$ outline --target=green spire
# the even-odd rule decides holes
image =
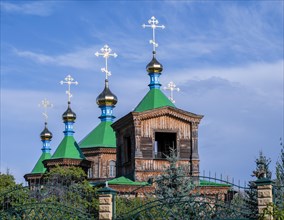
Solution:
[[[78,145],[73,136],[64,136],[63,140],[61,142],[57,148],[55,152],[51,158],[52,159],[66,158],[71,159],[85,159],[85,157],[82,153],[81,150]]]
[[[175,107],[175,106],[164,94],[160,89],[153,89],[155,88],[149,90],[149,91],[142,100],[137,106],[134,110],[134,112],[141,112],[149,110],[166,106],[170,106]]]
[[[116,139],[115,134],[111,126],[112,122],[110,121],[102,121],[99,125],[90,132],[79,144],[80,148],[102,147],[106,147],[115,148],[116,146]]]
[[[42,161],[48,159],[52,158],[51,157],[51,154],[48,152],[43,152],[41,156],[37,162],[31,173],[33,174],[42,173],[42,174],[45,173],[46,169],[43,164]]]

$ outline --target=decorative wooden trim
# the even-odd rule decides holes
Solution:
[[[43,162],[44,166],[48,169],[57,166],[55,165],[64,166],[76,166],[86,168],[90,168],[91,166],[91,161],[90,161],[83,159],[78,159],[64,158],[61,158],[57,159],[52,159],[44,160]]]
[[[168,106],[160,108],[154,109],[142,112],[131,112],[121,118],[111,125],[115,131],[125,127],[126,126],[127,126],[134,121],[144,120],[156,117],[165,116],[165,115],[177,118],[178,119],[183,120],[189,122],[193,122],[198,124],[200,121],[204,116],[203,115],[199,115],[189,112],[176,108]]]
[[[89,157],[90,156],[96,156],[100,154],[116,154],[116,148],[112,148],[100,147],[95,147],[91,148],[81,148],[82,151],[84,155]]]
[[[199,115],[189,112],[176,108],[168,106],[167,107],[157,108],[159,109],[154,109],[147,111],[139,113],[137,116],[134,116],[134,121],[135,119],[140,120],[144,120],[157,117],[164,116],[168,116],[172,117],[189,122],[192,122],[199,123],[200,121],[203,117],[202,115]]]
[[[36,174],[32,173],[28,173],[30,174],[25,174],[24,177],[27,182],[29,182],[29,180],[41,179],[43,176],[43,174],[41,173],[34,173]]]

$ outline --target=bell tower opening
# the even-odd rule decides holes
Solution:
[[[155,137],[154,152],[155,158],[159,159],[160,158],[165,158],[170,155],[170,149],[176,149],[176,138],[177,134],[176,133],[166,132],[155,132]]]

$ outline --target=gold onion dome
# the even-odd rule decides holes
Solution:
[[[41,140],[51,140],[52,136],[52,133],[48,130],[46,121],[45,124],[45,128],[44,129],[40,134]]]
[[[163,67],[162,64],[159,63],[155,57],[155,52],[153,52],[153,57],[151,61],[146,67],[147,72],[150,73],[161,73],[163,71]]]
[[[117,103],[117,99],[116,95],[115,95],[110,91],[109,86],[108,80],[105,80],[105,87],[102,93],[97,97],[96,101],[99,106],[113,106]]]
[[[72,110],[70,106],[70,100],[68,103],[68,107],[66,111],[63,113],[62,118],[64,122],[71,122],[75,121],[76,117],[76,115]]]

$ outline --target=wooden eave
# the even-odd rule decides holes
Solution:
[[[133,112],[131,112],[121,118],[119,119],[110,126],[115,130],[117,130],[130,124],[131,124],[131,123],[133,120]]]
[[[189,122],[194,122],[199,123],[202,118],[204,117],[203,115],[199,115],[186,111],[173,107],[169,106],[165,106],[165,107],[154,109],[142,112],[133,112],[134,119],[139,120],[144,120],[148,119],[153,118],[164,116],[168,116],[176,118],[180,120],[186,121]]]
[[[57,159],[52,159],[44,160],[43,163],[46,168],[53,167],[57,166],[55,165],[64,166],[77,166],[89,168],[91,167],[91,161],[85,160],[86,159],[81,159],[63,158],[59,158]]]
[[[169,106],[164,106],[166,107],[157,108],[149,110],[142,112],[131,112],[121,118],[111,125],[115,131],[116,130],[117,130],[128,125],[135,120],[136,120],[140,121],[163,116],[168,116],[176,118],[183,121],[190,122],[198,123],[201,121],[200,120],[205,116],[196,114],[173,107]]]
[[[27,173],[29,174],[25,174],[24,177],[26,181],[28,181],[32,179],[40,179],[44,176],[43,175],[42,173]]]
[[[83,148],[81,149],[83,153],[86,157],[91,156],[102,154],[116,154],[116,148],[112,148],[100,147],[93,147],[91,148]]]

